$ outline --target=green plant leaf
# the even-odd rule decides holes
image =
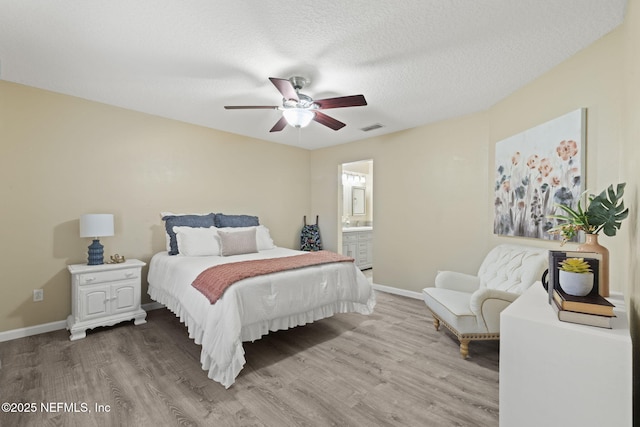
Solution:
[[[622,199],[626,183],[619,183],[614,191],[613,184],[598,195],[593,197],[586,213],[590,224],[596,226],[596,233],[602,230],[606,236],[615,236],[617,231],[621,227],[621,223],[628,215],[628,209],[625,208]]]
[[[582,222],[582,220],[581,216],[579,212],[575,211],[568,206],[562,204],[558,204],[557,206],[568,214],[567,216],[561,215],[548,216],[551,218],[563,219],[570,222]]]

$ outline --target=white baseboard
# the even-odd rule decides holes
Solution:
[[[23,328],[0,332],[0,342],[3,342],[26,337],[59,330],[66,329],[67,325],[66,320],[62,320]],[[157,302],[150,302],[152,303],[143,304],[141,308],[147,311],[164,308],[164,305]]]
[[[50,332],[58,330],[65,329],[67,325],[66,320],[58,321],[23,328],[0,332],[0,342],[3,342],[26,337],[39,334]]]
[[[166,307],[162,304],[158,302],[153,301],[153,302],[145,304],[142,304],[142,309],[148,312],[148,311],[165,308]]]
[[[380,284],[371,283],[374,290],[380,291],[407,297],[417,299],[423,299],[422,294],[418,292],[401,289],[384,285],[378,285]]]

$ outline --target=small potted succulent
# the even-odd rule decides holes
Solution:
[[[584,296],[590,293],[593,289],[594,279],[593,273],[588,262],[581,258],[568,258],[560,262],[559,267],[559,283],[563,291],[569,295]]]

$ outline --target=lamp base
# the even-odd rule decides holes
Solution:
[[[98,239],[94,239],[91,245],[88,246],[88,265],[99,265],[104,264],[104,260],[103,255],[104,255],[103,246]]]

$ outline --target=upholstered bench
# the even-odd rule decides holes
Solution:
[[[460,352],[463,358],[467,358],[469,353],[468,347],[470,340],[479,340],[500,339],[500,312],[505,308],[534,283],[540,279],[542,274],[548,265],[548,250],[529,246],[510,244],[501,244],[490,251],[479,268],[477,275],[448,271],[440,271],[435,278],[435,287],[423,288],[423,298],[433,317],[433,321],[436,331],[441,323],[456,336],[460,343]]]

